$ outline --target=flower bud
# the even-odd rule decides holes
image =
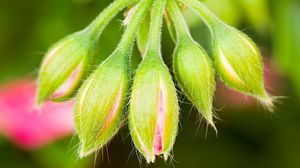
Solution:
[[[113,17],[121,10],[127,6],[137,1],[138,0],[118,0],[114,1],[96,17],[94,21],[82,31],[73,34],[65,38],[54,45],[48,52],[42,64],[41,69],[39,74],[38,87],[37,103],[39,104],[49,98],[56,101],[63,101],[73,96],[75,92],[80,84],[83,77],[88,72],[87,67],[89,65],[94,54],[95,45],[104,29]]]
[[[129,124],[131,135],[134,143],[139,152],[146,158],[147,162],[154,162],[156,156],[163,154],[165,159],[167,159],[173,146],[177,132],[179,115],[178,102],[175,88],[170,74],[167,68],[159,57],[151,55],[145,57],[137,71],[133,86],[130,103]]]
[[[233,28],[226,25],[221,24],[214,27],[213,31],[214,33],[214,41],[213,43],[214,57],[216,69],[222,81],[229,87],[245,94],[251,95],[257,98],[261,101],[271,110],[272,110],[273,103],[264,86],[263,75],[263,65],[261,55],[258,49],[253,41],[243,33]]]
[[[129,78],[127,66],[124,66],[124,59],[120,59],[121,55],[116,52],[100,65],[89,77],[83,84],[78,93],[75,106],[75,128],[81,142],[80,157],[86,156],[103,147],[115,134],[120,127],[122,116],[122,111],[128,89]]]
[[[68,98],[73,95],[80,83],[83,77],[86,72],[87,67],[93,55],[95,45],[94,42],[86,32],[78,32],[67,37],[55,44],[47,53],[42,63],[41,68],[39,73],[38,84],[38,92],[37,99],[38,105],[49,98],[57,101],[62,101]]]
[[[203,48],[197,43],[188,37],[184,38],[181,38],[177,43],[173,58],[173,66],[175,77],[181,88],[184,93],[211,126],[215,128],[213,120],[213,114],[212,110],[213,96],[215,88],[214,71],[212,63],[210,59]]]

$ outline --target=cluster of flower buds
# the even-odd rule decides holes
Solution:
[[[64,101],[74,97],[76,101],[74,111],[75,130],[81,142],[79,156],[83,157],[99,150],[112,139],[127,118],[124,110],[129,103],[128,121],[131,137],[136,147],[148,162],[154,162],[156,157],[162,155],[168,160],[177,134],[179,119],[179,111],[178,100],[175,85],[168,68],[163,61],[161,50],[161,33],[162,19],[166,19],[171,36],[176,43],[176,47],[173,56],[173,70],[175,78],[181,90],[197,109],[202,117],[216,130],[213,109],[213,100],[215,88],[215,72],[228,87],[248,95],[255,97],[272,110],[273,104],[272,99],[265,90],[263,79],[263,65],[261,56],[254,42],[243,33],[227,25],[218,18],[198,0],[115,0],[86,28],[65,38],[54,45],[47,53],[41,67],[38,80],[37,104],[40,104],[47,100],[58,101]],[[128,6],[127,16],[123,22],[126,28],[117,47],[111,55],[96,68],[92,69],[95,46],[102,31],[113,17],[120,11]],[[178,3],[193,9],[208,26],[211,30],[213,43],[213,54],[211,58],[202,47],[192,38]],[[131,88],[131,73],[130,58],[135,40],[143,58],[137,70]]]

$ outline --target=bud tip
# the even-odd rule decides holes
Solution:
[[[275,109],[274,102],[276,99],[276,97],[269,96],[267,93],[266,96],[262,97],[258,97],[258,99],[267,110],[271,112],[274,112],[274,107]]]
[[[79,154],[79,156],[82,160],[82,158],[86,157],[94,152],[94,149],[91,149],[83,143],[81,146]]]
[[[217,135],[218,133],[218,131],[213,120],[214,119],[209,119],[211,120],[207,120],[208,125],[211,126],[214,130]]]

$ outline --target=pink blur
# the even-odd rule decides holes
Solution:
[[[27,149],[36,149],[48,144],[56,140],[72,134],[73,132],[73,102],[71,101],[60,103],[46,102],[42,107],[38,108],[35,107],[35,103],[36,85],[34,80],[30,79],[24,79],[4,84],[0,88],[0,134],[1,134],[22,148]]]

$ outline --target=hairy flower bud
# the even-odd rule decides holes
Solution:
[[[129,77],[128,68],[120,57],[124,57],[117,52],[116,52],[111,56],[98,67],[83,84],[78,93],[75,106],[75,128],[81,142],[80,157],[84,157],[99,149],[109,141],[115,134],[120,127],[122,116],[122,111],[128,89]]]
[[[173,69],[176,79],[184,93],[202,115],[205,120],[216,130],[213,120],[213,113],[212,108],[214,89],[215,91],[214,70],[210,59],[203,48],[196,42],[192,38],[180,9],[175,1],[168,1],[168,13],[175,27],[177,40],[176,41],[176,47],[173,56]]]
[[[173,66],[175,77],[181,88],[184,93],[188,98],[195,106],[202,115],[211,126],[215,127],[213,120],[213,114],[212,110],[213,96],[215,88],[214,72],[212,63],[210,59],[203,48],[197,43],[188,37],[179,40],[176,47],[173,58]]]
[[[63,39],[57,43],[48,51],[44,60],[41,66],[41,69],[39,74],[38,85],[37,104],[41,104],[44,100],[51,99],[57,101],[63,101],[73,96],[78,87],[81,82],[84,75],[88,73],[87,67],[89,65],[94,54],[95,45],[99,38],[103,30],[114,16],[122,9],[131,4],[136,2],[138,0],[115,0],[105,9],[99,15],[92,23],[83,30],[77,33],[75,33]]]
[[[271,110],[272,110],[273,103],[264,86],[263,73],[263,65],[261,55],[258,49],[253,41],[243,33],[233,28],[223,24],[218,25],[213,28],[214,35],[213,39],[214,39],[213,45],[214,55],[215,64],[217,72],[224,83],[229,87],[236,90],[249,95],[256,97]]]
[[[42,63],[41,68],[39,73],[38,84],[38,91],[37,100],[38,104],[39,104],[48,99],[60,101],[68,98],[73,95],[80,83],[85,73],[90,61],[93,54],[95,45],[93,40],[87,34],[87,32],[83,31],[71,35],[65,38],[54,45],[47,53]]]
[[[147,160],[147,162],[154,162],[155,156],[163,154],[165,159],[167,159],[174,143],[177,132],[179,114],[178,103],[176,92],[171,76],[167,68],[160,58],[151,54],[145,57],[137,71],[133,86],[131,97],[129,117],[129,123],[131,135],[134,143],[137,148]]]

